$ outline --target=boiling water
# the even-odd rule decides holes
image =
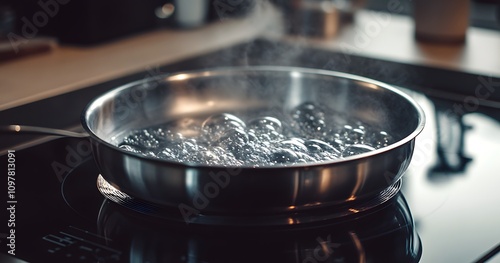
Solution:
[[[191,164],[235,166],[266,166],[321,162],[333,160],[367,152],[386,146],[392,142],[392,137],[386,132],[356,121],[349,123],[346,119],[323,106],[310,103],[303,103],[287,113],[266,112],[238,114],[222,113],[203,118],[182,118],[163,125],[134,131],[124,138],[119,147],[128,151],[156,158]]]

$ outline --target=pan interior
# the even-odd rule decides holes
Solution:
[[[185,117],[201,117],[223,112],[252,114],[252,112],[271,112],[278,113],[288,112],[299,105],[308,102],[327,107],[335,113],[336,121],[340,124],[356,120],[388,132],[396,142],[403,140],[421,128],[423,116],[417,105],[406,96],[380,83],[353,76],[324,71],[276,67],[252,67],[250,68],[232,68],[190,72],[152,78],[130,84],[111,91],[98,98],[89,105],[84,117],[84,124],[93,135],[105,142],[115,146],[131,131],[162,124]]]

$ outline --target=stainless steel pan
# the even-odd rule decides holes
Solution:
[[[114,187],[136,199],[179,210],[186,219],[199,213],[207,215],[259,215],[312,209],[353,203],[368,199],[397,184],[410,162],[416,137],[424,127],[424,113],[415,101],[402,92],[386,84],[357,76],[323,70],[287,67],[261,66],[257,67],[223,68],[195,71],[155,77],[132,83],[107,92],[90,103],[82,114],[82,125],[89,134],[94,157],[103,178]],[[245,167],[203,166],[156,159],[126,151],[116,145],[131,130],[147,127],[181,117],[223,112],[243,111],[267,108],[289,110],[304,102],[312,102],[325,105],[340,113],[368,124],[381,127],[395,138],[395,143],[378,150],[333,161],[269,167]]]
[[[225,68],[187,72],[153,78],[132,83],[108,92],[90,103],[82,116],[82,124],[90,136],[95,159],[105,180],[118,189],[136,198],[166,206],[183,208],[190,213],[270,213],[319,207],[350,202],[377,194],[397,182],[410,163],[416,137],[424,127],[424,114],[416,102],[402,92],[385,84],[356,76],[328,71],[312,69],[264,66],[260,67]],[[335,110],[369,124],[379,125],[394,136],[397,141],[387,147],[371,152],[328,162],[272,167],[232,167],[198,166],[155,159],[124,151],[116,146],[126,131],[150,126],[183,116],[200,115],[220,112],[253,110],[257,108],[278,108],[289,110],[302,103],[310,101],[326,105]]]

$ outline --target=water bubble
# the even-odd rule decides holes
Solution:
[[[147,157],[151,157],[158,158],[156,154],[154,153],[156,152],[150,151],[146,151],[142,153]]]
[[[161,143],[165,141],[167,139],[166,136],[165,131],[161,128],[157,128],[155,129],[148,129],[147,131],[150,135],[151,137],[155,139],[159,142]]]
[[[376,149],[368,145],[360,144],[353,144],[344,149],[344,150],[342,153],[342,157],[347,157],[351,156],[368,152],[375,150]]]
[[[253,146],[252,144],[253,150],[255,155],[260,156],[266,157],[270,155],[271,151],[272,148],[269,145],[265,144],[254,144]]]
[[[328,143],[321,140],[315,139],[311,139],[304,142],[308,150],[309,155],[319,161],[324,161],[331,160],[339,158],[341,154],[339,150],[335,148]]]
[[[299,159],[295,162],[300,163],[313,163],[318,161],[318,159],[308,154],[304,153],[296,153]]]
[[[350,125],[344,125],[338,132],[339,139],[342,140],[342,141],[344,145],[357,144],[364,144],[365,138],[365,133],[364,126],[362,130],[358,127],[356,128],[352,128],[354,127]]]
[[[195,139],[188,139],[183,142],[183,146],[184,150],[190,153],[194,153],[198,151],[198,145]]]
[[[214,153],[220,156],[224,155],[228,153],[225,149],[219,146],[214,147],[210,148]]]
[[[239,166],[244,164],[245,163],[241,161],[236,158],[231,154],[229,153],[230,154],[223,155],[220,157],[221,163],[222,165],[231,166]]]
[[[276,118],[268,116],[264,116],[266,117],[262,117],[254,119],[248,122],[248,125],[247,125],[249,129],[253,129],[256,133],[268,133],[274,131],[278,133],[282,133],[282,126],[281,121]]]
[[[331,146],[340,151],[342,151],[345,147],[349,145],[347,141],[337,132],[334,133],[332,132],[323,137],[322,140],[323,141],[327,143]]]
[[[295,152],[307,152],[307,148],[301,141],[290,139],[291,140],[287,140],[279,142],[279,145],[280,147],[289,149]]]
[[[125,144],[122,144],[118,147],[125,150],[126,151],[136,153],[142,153],[142,151],[138,148],[134,146]]]
[[[181,133],[175,132],[171,130],[166,130],[164,133],[164,135],[166,139],[166,141],[171,143],[182,142],[184,139],[184,137]]]
[[[389,145],[391,143],[392,139],[392,138],[387,132],[383,131],[379,131],[372,134],[370,138],[368,143],[372,145],[374,147],[378,149],[379,148],[385,147]]]
[[[311,139],[306,141],[305,140],[304,144],[310,152],[316,153],[325,151],[331,153],[336,156],[340,156],[341,152],[330,144],[321,140],[315,139]]]
[[[219,146],[231,152],[236,155],[241,155],[243,151],[244,146],[248,143],[249,138],[247,134],[243,129],[239,128],[233,128],[228,130],[221,136],[217,142]]]
[[[170,142],[164,146],[164,149],[168,149],[174,154],[175,158],[182,158],[186,155],[189,154],[185,147],[184,141],[172,141],[174,142]]]
[[[234,128],[238,128],[245,129],[246,125],[242,120],[235,116],[227,113],[213,115],[207,118],[202,124],[201,131],[204,136],[210,141],[218,141],[219,138],[224,135],[227,130]]]
[[[295,122],[292,126],[298,126],[299,130],[309,136],[315,136],[322,135],[326,131],[326,127],[324,110],[319,106],[309,102],[304,103],[299,105],[292,110],[292,118]]]
[[[341,156],[337,154],[325,151],[323,151],[318,153],[313,154],[314,158],[318,160],[319,161],[329,161],[337,159]]]
[[[248,129],[247,132],[249,142],[257,142],[258,140],[258,138],[255,132],[256,131],[252,129]]]
[[[365,131],[361,129],[357,128],[354,128],[348,136],[349,136],[350,140],[354,142],[355,143],[360,144],[358,143],[363,143],[365,134]]]
[[[318,145],[314,144],[311,144],[307,145],[307,148],[309,152],[314,153],[318,153],[323,151],[323,149]]]
[[[281,141],[286,139],[286,137],[282,134],[276,131],[271,131],[270,133],[269,131],[269,136],[271,140],[271,141],[276,142]]]
[[[220,163],[220,159],[219,157],[223,155],[218,154],[213,151],[209,150],[204,151],[200,152],[200,160],[204,163],[202,164],[215,165]]]
[[[131,146],[136,146],[137,148],[141,148],[150,149],[157,148],[160,144],[158,140],[151,134],[150,134],[148,130],[144,129],[134,133],[133,134],[128,136],[123,140],[122,144],[125,144]]]
[[[292,150],[288,149],[277,149],[276,151],[271,154],[270,161],[273,163],[278,164],[291,163],[295,163],[299,158],[297,154]]]
[[[350,125],[344,125],[338,133],[341,139],[342,138],[348,138],[351,133],[352,133],[353,127]]]
[[[343,151],[348,145],[343,140],[339,139],[336,139],[332,141],[327,142],[333,147],[340,150],[341,151]]]
[[[290,138],[291,141],[295,141],[301,144],[304,144],[305,142],[305,140],[301,138],[295,137]]]
[[[224,146],[228,146],[228,148],[232,145],[243,145],[247,143],[249,139],[249,137],[247,133],[241,128],[231,128],[227,130],[219,137],[218,142],[219,145]]]
[[[304,102],[293,109],[292,114],[293,118],[298,118],[306,116],[313,116],[322,119],[324,119],[324,111],[322,107],[318,105],[311,102]]]
[[[156,154],[157,158],[161,159],[170,160],[174,160],[178,157],[173,153],[173,151],[167,148],[164,149],[163,149],[158,153]]]

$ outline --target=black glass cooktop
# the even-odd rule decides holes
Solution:
[[[500,147],[500,109],[494,107],[500,82],[497,78],[401,64],[347,55],[263,40],[259,40],[173,64],[163,65],[89,88],[0,112],[0,124],[19,123],[65,128],[78,126],[80,112],[89,100],[104,91],[130,81],[161,73],[204,67],[252,64],[270,64],[325,68],[353,73],[381,80],[401,87],[418,101],[427,115],[426,127],[417,140],[413,160],[403,179],[400,193],[380,206],[354,215],[306,224],[275,226],[229,227],[186,224],[133,211],[105,199],[97,189],[98,172],[85,139],[42,137],[37,144],[25,144],[34,137],[14,137],[0,134],[2,154],[0,158],[4,179],[1,201],[4,205],[0,227],[0,262],[158,262],[500,262],[500,236],[500,183],[498,155]]]
[[[149,216],[130,210],[105,199],[97,190],[96,183],[98,172],[92,160],[87,155],[74,156],[74,162],[81,157],[82,162],[71,168],[72,157],[60,159],[56,156],[45,158],[35,158],[52,150],[72,155],[86,140],[60,139],[25,150],[16,151],[16,164],[19,168],[16,172],[15,215],[15,237],[15,255],[27,261],[40,262],[358,262],[360,257],[375,262],[417,262],[421,252],[421,246],[408,205],[401,193],[380,207],[349,218],[305,225],[274,227],[232,227],[191,225]],[[69,170],[58,170],[66,165]],[[35,165],[40,169],[31,169]]]

